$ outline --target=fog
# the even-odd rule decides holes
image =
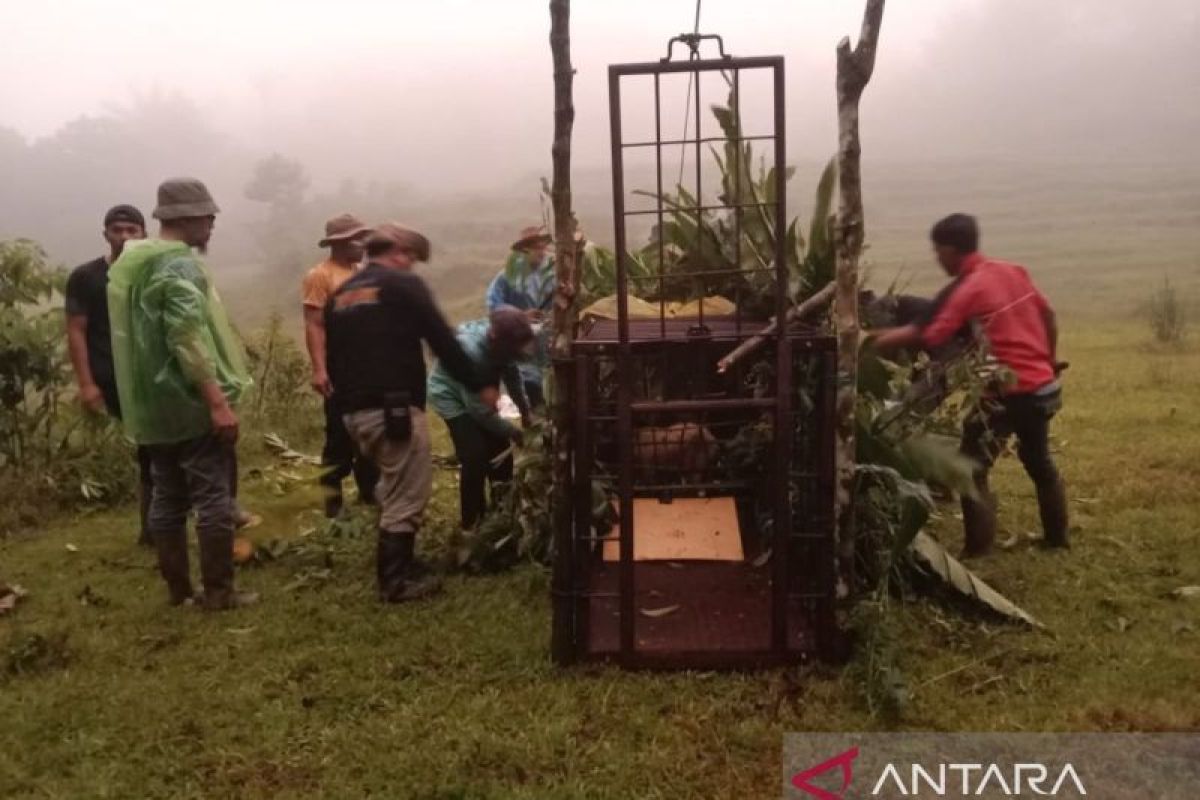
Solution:
[[[0,12],[6,43],[0,55],[0,237],[32,236],[62,260],[78,260],[96,248],[99,215],[114,202],[131,201],[150,209],[155,183],[169,174],[194,174],[209,181],[224,208],[222,258],[247,265],[263,260],[263,228],[303,199],[308,219],[358,203],[366,213],[432,220],[449,206],[496,222],[496,237],[520,220],[540,216],[537,177],[549,174],[553,95],[545,0],[408,2],[260,0],[115,4],[98,0],[53,0],[35,4],[5,3]],[[868,187],[873,168],[900,165],[944,172],[962,164],[1001,163],[1035,176],[1044,164],[1200,163],[1200,12],[1194,0],[894,0],[887,6],[876,75],[864,99],[863,130]],[[787,58],[788,159],[804,164],[826,160],[835,148],[834,47],[843,34],[857,35],[863,5],[859,0],[703,0],[701,30],[721,34],[734,55],[781,54]],[[577,69],[575,159],[583,203],[605,201],[609,159],[606,65],[661,58],[669,37],[692,26],[692,0],[577,0],[573,5],[573,60]],[[300,163],[306,173],[274,205],[245,198],[256,163],[274,153]],[[308,229],[299,252],[276,254],[278,259],[307,258],[316,232]],[[445,221],[446,236],[466,221]]]

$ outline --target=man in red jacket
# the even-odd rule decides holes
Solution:
[[[978,251],[979,231],[975,218],[957,213],[938,222],[930,232],[938,261],[953,280],[936,298],[933,307],[921,322],[879,333],[873,342],[880,351],[908,347],[938,348],[969,325],[984,342],[993,356],[1013,373],[1015,381],[989,395],[964,424],[961,451],[979,464],[975,476],[979,498],[962,497],[966,557],[988,554],[995,539],[996,503],[988,488],[988,472],[1010,436],[1017,435],[1020,460],[1036,487],[1046,547],[1068,548],[1068,511],[1064,485],[1049,451],[1049,422],[1061,407],[1056,314],[1021,266],[987,257]]]

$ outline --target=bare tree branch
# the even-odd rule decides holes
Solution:
[[[571,143],[574,119],[573,90],[574,71],[570,51],[570,0],[550,0],[549,7],[551,20],[550,41],[553,63],[555,111],[552,149],[553,171],[551,190],[556,248],[556,290],[553,313],[553,339],[554,381],[552,399],[554,474],[553,500],[556,554],[553,581],[556,597],[564,597],[571,589],[564,548],[569,548],[572,538],[573,518],[571,500],[573,476],[572,449],[572,343],[576,325],[579,273],[577,268],[579,252],[575,241],[576,221],[573,211],[571,180]],[[572,660],[574,651],[572,618],[561,602],[555,601],[551,649],[560,664]]]
[[[717,363],[717,372],[724,373],[731,367],[756,351],[768,341],[778,328],[778,321],[773,319],[760,333],[747,339]],[[836,284],[831,281],[818,291],[799,305],[789,309],[786,316],[787,325],[802,320],[816,312],[824,310],[834,298]]]
[[[858,348],[860,329],[858,301],[859,285],[859,261],[865,237],[861,176],[859,122],[859,100],[873,74],[885,0],[867,0],[859,42],[852,50],[849,38],[844,38],[837,47],[837,73],[836,82],[839,130],[838,162],[840,198],[835,243],[837,258],[835,317],[838,335],[839,379],[837,402],[837,480],[839,596],[848,596],[852,585],[855,548],[855,518],[853,506],[855,471],[855,410],[857,399]]]

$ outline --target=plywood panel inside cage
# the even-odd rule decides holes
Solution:
[[[633,502],[634,561],[710,560],[715,561],[743,561],[744,554],[735,501],[732,497],[677,499],[667,503],[654,498],[635,498]],[[603,556],[605,561],[614,562],[619,560],[619,542],[616,538],[605,541]]]

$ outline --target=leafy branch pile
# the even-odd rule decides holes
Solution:
[[[522,559],[547,564],[553,559],[553,515],[551,505],[554,484],[551,433],[549,421],[537,420],[534,425],[525,429],[523,445],[515,455],[513,481],[493,489],[493,506],[475,531],[459,533],[450,543],[456,567],[477,572],[494,572],[508,567]],[[598,528],[605,530],[615,522],[609,495],[598,483],[593,490],[593,517]]]
[[[75,401],[66,353],[62,310],[66,271],[49,263],[43,250],[32,241],[0,241],[0,493],[11,499],[0,512],[0,535],[21,527],[36,525],[48,508],[74,507],[85,502],[118,503],[131,497],[137,482],[130,447],[121,434],[119,426],[106,417],[85,413]]]

